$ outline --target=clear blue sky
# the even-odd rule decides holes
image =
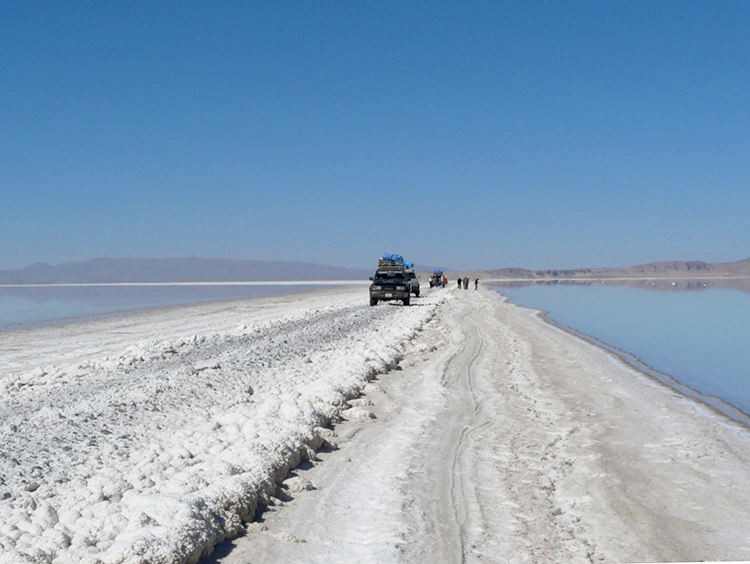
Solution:
[[[482,2],[0,2],[0,269],[93,258],[194,256],[305,261],[368,268],[382,252],[397,252],[418,263],[459,268],[613,266],[668,259],[738,260],[750,256],[750,1],[505,1]]]

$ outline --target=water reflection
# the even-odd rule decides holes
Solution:
[[[591,280],[496,283],[500,292],[508,296],[515,303],[548,312],[551,319],[640,359],[647,365],[706,396],[717,397],[750,415],[750,298],[747,280],[681,280],[596,281]]]
[[[519,288],[537,285],[544,286],[621,286],[658,291],[703,291],[713,289],[729,289],[742,291],[750,293],[750,279],[709,279],[550,279],[528,280],[509,280],[489,281],[494,286],[505,288]]]

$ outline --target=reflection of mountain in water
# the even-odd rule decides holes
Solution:
[[[733,289],[750,293],[750,278],[724,279],[678,279],[631,279],[627,280],[619,279],[615,280],[609,279],[564,279],[550,280],[546,279],[536,280],[500,281],[492,282],[492,285],[502,288],[518,288],[536,285],[559,286],[567,285],[577,286],[611,285],[632,287],[657,291],[700,291],[713,288]]]

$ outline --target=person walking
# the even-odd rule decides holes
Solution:
[[[459,276],[457,279],[458,289],[461,289],[462,281],[462,280]]]
[[[465,276],[463,279],[463,289],[468,289],[469,279],[469,278]]]
[[[479,289],[478,288],[478,283],[479,281],[477,277],[474,282],[475,286],[475,290]]]

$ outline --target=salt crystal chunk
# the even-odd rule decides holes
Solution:
[[[374,413],[361,407],[352,407],[352,408],[342,411],[342,416],[348,420],[356,422],[363,422],[372,419],[376,418]]]
[[[293,492],[311,491],[311,490],[315,489],[313,485],[310,481],[303,477],[299,476],[295,476],[284,481],[283,484],[287,489],[288,491]]]

